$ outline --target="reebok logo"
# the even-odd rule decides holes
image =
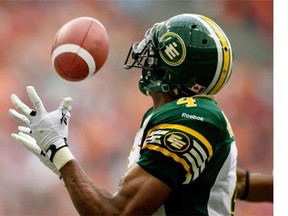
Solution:
[[[205,118],[201,117],[198,116],[185,113],[182,113],[181,117],[184,118],[192,119],[202,121],[202,122],[205,120],[203,119]]]

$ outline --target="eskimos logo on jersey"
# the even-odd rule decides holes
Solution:
[[[184,60],[186,56],[186,48],[184,43],[181,37],[177,34],[173,32],[167,32],[160,38],[159,43],[162,48],[160,50],[160,55],[163,61],[169,65],[174,66],[180,65]]]
[[[184,152],[188,150],[190,146],[190,141],[188,137],[188,136],[181,132],[169,132],[171,133],[167,133],[164,138],[164,144],[170,151],[177,152]]]

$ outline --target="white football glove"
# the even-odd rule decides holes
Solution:
[[[18,127],[19,130],[18,134],[12,133],[11,135],[12,137],[15,141],[23,146],[37,156],[44,165],[45,165],[52,171],[61,179],[61,175],[59,171],[56,167],[49,159],[44,152],[40,148],[36,143],[36,141],[30,134],[30,128],[21,126]]]
[[[63,99],[58,109],[48,113],[47,112],[44,107],[41,100],[32,86],[27,86],[27,92],[29,97],[34,106],[34,110],[30,108],[25,104],[14,94],[11,95],[11,99],[15,107],[19,111],[24,114],[19,113],[15,110],[10,108],[9,112],[10,116],[20,123],[32,129],[29,132],[36,141],[36,143],[45,154],[56,167],[59,171],[66,163],[74,158],[68,147],[67,143],[68,131],[68,125],[71,114],[72,105],[72,99],[69,97]]]

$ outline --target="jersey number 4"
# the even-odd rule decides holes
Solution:
[[[180,98],[177,102],[177,106],[178,105],[186,104],[186,107],[196,107],[197,105],[195,100],[193,99],[195,98],[189,97],[182,97],[184,98]]]

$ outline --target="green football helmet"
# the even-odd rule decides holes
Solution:
[[[214,95],[226,84],[230,77],[232,71],[233,57],[231,46],[227,37],[220,27],[212,20],[202,15],[190,14],[180,14],[160,23],[155,24],[152,28],[148,29],[143,40],[137,43],[133,43],[124,64],[124,68],[129,69],[134,67],[138,68],[142,68],[142,75],[139,84],[139,88],[144,94],[149,95],[149,92],[165,92],[175,97],[190,96],[199,94],[208,95]]]

